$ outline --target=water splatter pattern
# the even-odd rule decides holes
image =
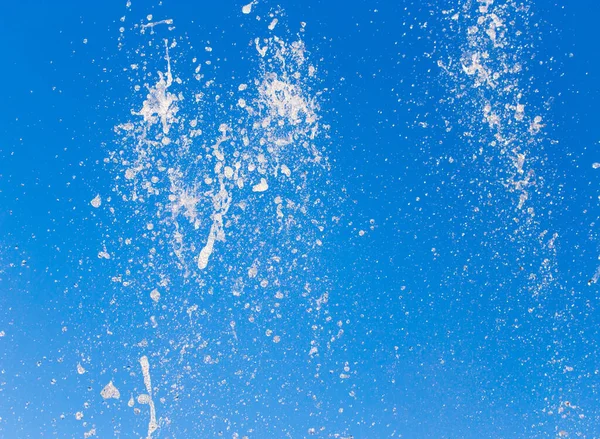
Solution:
[[[596,117],[600,63],[593,57],[592,18],[598,6],[509,0],[475,0],[278,3],[264,0],[235,2],[106,1],[101,4],[66,1],[67,9],[8,3],[0,32],[6,41],[5,98],[0,180],[0,330],[0,437],[90,437],[368,438],[597,437],[599,424],[597,352],[600,348],[597,220],[600,215]]]

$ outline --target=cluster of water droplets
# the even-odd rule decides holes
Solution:
[[[274,30],[282,18],[280,9],[269,14],[268,34],[250,40],[246,79],[220,85],[196,55],[189,63],[192,45],[177,33],[173,19],[147,19],[121,31],[119,46],[130,58],[125,72],[134,94],[124,101],[130,106],[130,117],[115,126],[113,143],[104,162],[113,177],[113,194],[98,194],[90,204],[112,218],[98,257],[111,266],[116,299],[110,301],[108,314],[128,313],[135,330],[101,347],[105,351],[112,345],[140,359],[147,390],[136,401],[149,406],[148,438],[160,426],[167,428],[180,400],[203,406],[211,393],[228,391],[223,382],[215,383],[202,375],[223,375],[217,370],[221,361],[246,363],[237,376],[250,382],[273,373],[251,368],[269,354],[269,348],[253,349],[267,343],[302,363],[319,356],[324,323],[329,344],[343,333],[343,323],[333,321],[326,310],[328,300],[327,283],[318,273],[318,254],[329,229],[338,221],[326,199],[330,186],[326,150],[328,126],[321,121],[319,107],[322,91],[317,71],[301,38],[305,22],[294,36],[284,29],[280,38]],[[237,395],[231,410],[260,391],[260,384],[239,390],[233,383],[229,391]],[[233,428],[250,428],[258,420],[229,421],[213,418],[203,428],[215,430],[228,421]],[[114,379],[101,390],[104,399],[120,399],[119,387],[131,385]],[[128,32],[142,38],[141,47],[128,47]],[[152,381],[162,397],[153,397],[149,368],[157,368]],[[127,311],[113,307],[130,300]],[[316,365],[297,375],[314,374]],[[139,411],[132,396],[129,405]],[[108,365],[114,360],[104,357],[103,364]],[[296,322],[299,312],[308,316]],[[248,15],[252,5],[241,11]]]
[[[140,109],[132,109],[134,120],[116,126],[122,148],[110,157],[121,169],[119,192],[124,200],[144,207],[150,233],[169,241],[182,269],[190,273],[193,264],[198,270],[206,269],[217,244],[226,240],[228,228],[235,229],[234,224],[255,199],[269,198],[261,223],[271,214],[279,223],[279,228],[291,227],[297,216],[308,215],[310,200],[307,188],[314,172],[322,172],[328,165],[315,141],[324,127],[319,123],[317,98],[308,88],[307,82],[315,77],[315,69],[305,58],[304,43],[300,40],[288,44],[277,36],[255,40],[260,74],[250,83],[240,83],[235,91],[237,109],[229,111],[226,104],[210,103],[212,82],[199,75],[197,91],[177,77],[172,69],[169,51],[176,50],[176,43],[164,39],[165,71],[157,73],[155,84],[144,84],[146,95]],[[211,105],[223,105],[219,122],[203,119],[204,107]]]

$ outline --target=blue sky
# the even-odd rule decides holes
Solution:
[[[164,1],[44,2],[32,0],[4,5],[2,16],[4,102],[0,116],[0,436],[10,438],[64,437],[249,438],[497,438],[600,437],[598,374],[599,173],[598,130],[599,67],[595,23],[600,7],[594,2],[439,1],[257,2],[214,2]],[[119,392],[119,398],[104,398],[102,392],[110,382]],[[211,253],[206,267],[198,266],[201,251]]]

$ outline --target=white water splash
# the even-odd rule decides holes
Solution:
[[[147,435],[147,439],[151,439],[152,435],[158,428],[156,417],[155,405],[152,397],[153,393],[150,374],[150,367],[148,358],[146,356],[142,356],[139,360],[142,371],[146,390],[147,394],[142,394],[138,396],[138,403],[143,404],[148,404],[150,411],[150,418],[148,426]]]
[[[451,76],[457,87],[457,98],[470,98],[476,113],[468,116],[471,120],[474,130],[481,119],[487,124],[491,138],[489,145],[503,160],[500,172],[504,174],[503,183],[509,190],[518,194],[518,209],[533,215],[532,207],[525,209],[530,198],[529,189],[537,184],[534,166],[530,165],[528,157],[534,154],[527,149],[536,143],[536,136],[544,126],[541,116],[529,113],[525,102],[526,94],[522,77],[524,60],[520,58],[519,44],[518,39],[521,32],[514,28],[514,21],[510,17],[510,8],[518,8],[508,1],[497,4],[492,0],[479,0],[474,4],[467,1],[461,12],[452,16],[450,22],[453,27],[458,22],[457,30],[462,32],[465,43],[461,45],[462,53],[459,60],[450,58],[446,61],[439,60],[438,65]]]
[[[257,2],[255,1],[253,1],[247,4],[242,7],[242,13],[245,14],[250,14],[252,10],[252,8]]]
[[[112,381],[110,381],[102,390],[100,393],[103,399],[118,399],[120,398],[120,394],[119,390],[115,387]]]
[[[189,253],[198,247],[198,233],[208,228],[200,249],[195,256],[197,268],[202,271],[208,267],[217,243],[226,241],[228,217],[234,198],[242,209],[248,205],[247,185],[255,193],[270,190],[275,183],[282,184],[281,176],[291,178],[292,170],[281,160],[294,161],[296,166],[325,166],[325,160],[313,143],[322,128],[319,123],[317,97],[308,93],[305,83],[315,77],[316,69],[306,62],[304,43],[300,40],[287,43],[276,36],[260,41],[256,39],[262,67],[252,89],[246,83],[238,87],[238,93],[249,96],[236,100],[245,102],[241,108],[245,116],[234,125],[223,123],[218,127],[219,137],[210,145],[200,143],[211,135],[198,127],[199,119],[188,111],[182,112],[183,104],[188,108],[194,100],[183,94],[187,90],[174,91],[182,82],[173,74],[170,52],[176,45],[164,39],[166,72],[157,72],[158,79],[154,84],[145,86],[148,92],[140,110],[131,112],[142,119],[120,124],[114,130],[123,137],[123,145],[130,150],[131,159],[122,159],[126,181],[131,189],[123,198],[136,203],[148,203],[154,197],[160,210],[149,216],[161,218],[158,225],[155,221],[148,221],[154,234],[167,233],[171,236],[173,252],[183,267],[189,268]],[[282,207],[278,206],[274,217],[282,219]],[[186,231],[185,222],[192,226],[194,232]]]

